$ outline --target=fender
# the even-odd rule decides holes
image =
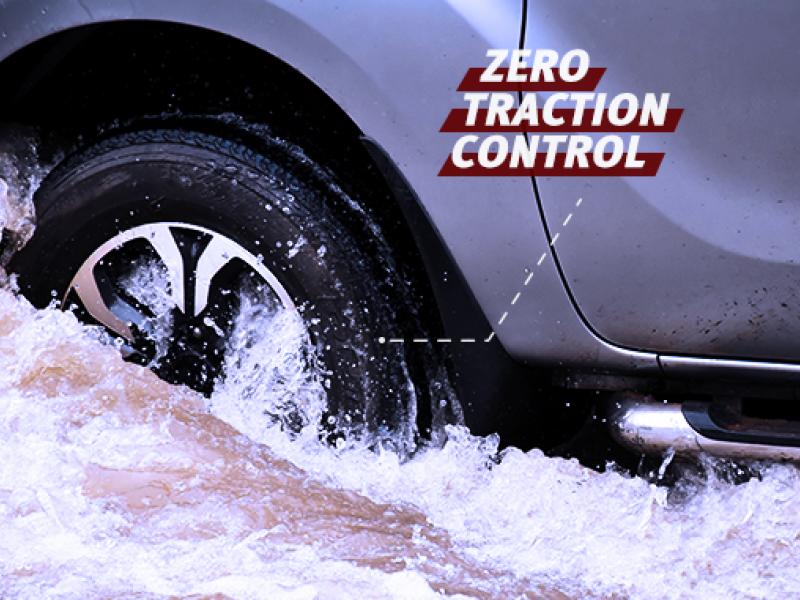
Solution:
[[[519,0],[499,0],[483,6],[464,0],[433,0],[387,3],[355,0],[346,7],[276,0],[239,0],[223,3],[212,0],[139,0],[134,3],[124,0],[7,0],[0,4],[0,23],[7,24],[0,32],[0,59],[50,34],[79,26],[121,20],[151,20],[192,25],[226,34],[262,49],[295,68],[334,100],[367,136],[379,144],[408,183],[476,299],[485,318],[476,323],[469,337],[485,338],[484,323],[494,324],[497,339],[512,358],[531,363],[660,372],[655,355],[622,350],[597,339],[577,316],[553,260],[538,267],[535,290],[522,296],[505,319],[509,303],[539,255],[548,251],[550,241],[541,221],[531,181],[524,178],[448,178],[436,176],[452,145],[452,137],[438,132],[448,110],[464,101],[455,90],[467,67],[485,64],[487,48],[515,48],[519,44],[522,4]],[[481,245],[492,251],[475,251]]]

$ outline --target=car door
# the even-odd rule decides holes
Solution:
[[[555,254],[577,308],[591,329],[609,342],[631,348],[681,354],[800,360],[800,170],[796,164],[800,147],[800,48],[795,35],[800,22],[800,3],[789,1],[762,2],[719,0],[637,2],[633,0],[529,0],[525,44],[529,48],[586,48],[594,66],[608,67],[597,92],[672,92],[671,106],[686,108],[676,133],[644,134],[641,149],[667,153],[656,178],[580,177],[540,178],[536,181],[541,209],[548,227],[555,230],[581,196],[584,200],[568,232],[559,239]]]

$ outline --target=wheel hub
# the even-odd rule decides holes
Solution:
[[[103,326],[118,339],[123,355],[129,360],[149,367],[165,380],[186,385],[209,395],[223,367],[226,344],[233,330],[241,294],[252,294],[258,301],[296,311],[293,301],[281,283],[259,258],[226,236],[202,227],[178,222],[160,222],[138,226],[121,232],[104,243],[85,260],[73,278],[64,296],[64,306],[75,306],[80,317]]]

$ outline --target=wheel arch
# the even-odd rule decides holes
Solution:
[[[0,62],[0,78],[8,92],[0,96],[0,114],[4,123],[34,128],[42,162],[53,164],[63,156],[119,130],[150,126],[155,122],[197,128],[216,134],[258,139],[264,131],[297,146],[336,175],[339,182],[362,201],[404,263],[423,266],[415,236],[395,200],[395,196],[363,142],[363,131],[347,110],[311,78],[270,51],[241,38],[193,24],[139,19],[103,21],[66,27],[45,35],[18,49]],[[365,97],[375,92],[355,67],[349,67]],[[329,55],[335,51],[333,45],[315,41]],[[294,22],[292,28],[310,28]],[[357,187],[370,192],[359,194]]]
[[[392,110],[392,102],[371,82],[368,75],[325,37],[269,3],[263,3],[262,18],[271,20],[272,37],[247,26],[223,26],[232,20],[221,18],[222,27],[206,28],[203,23],[181,21],[174,14],[157,20],[115,20],[74,12],[43,30],[43,34],[8,53],[11,42],[0,46],[0,78],[14,91],[0,98],[0,113],[6,119],[88,140],[144,114],[175,119],[207,114],[232,113],[257,122],[291,121],[302,126],[275,132],[316,153],[315,159],[336,169],[352,169],[381,192],[373,194],[373,208],[380,212],[381,226],[389,228],[389,243],[403,254],[402,262],[412,264],[422,286],[433,334],[457,338],[490,328],[473,294],[401,168],[385,149],[382,139],[367,138],[376,118],[391,121],[401,136],[412,130],[402,126],[402,117]],[[527,405],[532,389],[528,370],[514,362],[496,339],[492,343],[455,346],[451,352],[457,388],[469,423],[477,433],[488,433],[519,425],[512,409],[515,398]],[[251,56],[266,75],[263,80],[230,65]],[[303,67],[326,55],[323,76],[336,75],[324,83]],[[314,43],[297,44],[284,54],[292,37],[303,34]],[[140,68],[127,70],[121,57]],[[503,398],[503,406],[497,403],[489,398]],[[373,128],[385,132],[385,123]],[[141,68],[143,53],[148,68]],[[367,115],[357,123],[356,115]]]

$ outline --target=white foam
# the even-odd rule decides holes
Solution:
[[[8,291],[0,291],[0,596],[12,598],[96,598],[118,596],[164,597],[222,593],[235,598],[421,598],[437,596],[438,590],[485,597],[510,597],[525,591],[559,590],[573,597],[690,598],[800,598],[800,478],[795,467],[777,466],[764,470],[762,479],[735,486],[713,480],[677,505],[668,502],[666,490],[613,472],[598,474],[573,462],[509,449],[496,464],[496,440],[472,437],[462,428],[451,428],[446,446],[421,452],[405,463],[389,452],[373,453],[354,443],[337,449],[321,444],[314,424],[324,408],[324,389],[308,366],[304,335],[295,315],[246,304],[228,356],[228,375],[210,400],[211,410],[263,447],[204,414],[206,402],[186,390],[170,388],[139,367],[127,365],[70,315],[51,310],[37,311]],[[308,424],[299,436],[289,438],[275,415],[299,410]]]

